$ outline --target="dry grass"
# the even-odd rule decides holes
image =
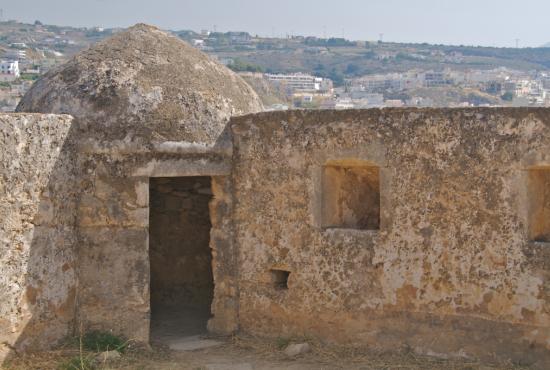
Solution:
[[[253,364],[255,369],[284,369],[291,365],[306,369],[371,369],[382,370],[386,369],[429,370],[440,369],[453,370],[524,370],[528,368],[504,364],[483,364],[473,360],[463,359],[441,359],[417,355],[406,349],[402,349],[399,354],[379,352],[359,347],[328,346],[308,338],[301,338],[270,340],[247,336],[237,336],[226,340],[226,344],[217,348],[201,351],[176,353],[161,347],[147,348],[130,344],[121,359],[108,364],[96,364],[94,370],[118,369],[123,370],[140,370],[153,369],[157,370],[200,369],[214,356],[219,360],[227,359],[227,362],[242,361]],[[62,365],[71,359],[80,356],[93,357],[94,353],[86,351],[81,352],[74,342],[58,350],[21,356],[14,359],[1,368],[7,370],[27,370],[31,369],[50,370],[64,370]],[[310,342],[313,351],[290,361],[282,352],[282,348],[290,343],[305,342]]]
[[[308,342],[312,347],[312,352],[303,356],[302,361],[317,363],[327,368],[358,369],[407,369],[428,370],[432,369],[461,370],[527,370],[528,368],[507,363],[493,364],[484,364],[476,360],[464,359],[444,359],[419,355],[404,347],[397,353],[382,352],[362,347],[327,345],[310,338],[281,338],[274,341],[270,341],[260,338],[239,336],[233,338],[233,346],[246,351],[251,351],[266,359],[274,361],[282,361],[287,360],[280,348],[281,344],[299,343]]]
[[[72,359],[83,358],[93,359],[97,353],[87,351],[81,352],[77,349],[70,349],[66,348],[58,350],[25,355],[16,357],[6,363],[1,369],[4,370],[28,370],[32,369],[41,370],[80,370],[80,368],[74,368],[74,369],[66,366]],[[118,360],[108,363],[97,363],[93,365],[93,370],[103,370],[118,369],[122,370],[151,369],[166,369],[173,368],[174,362],[169,353],[164,352],[162,349],[152,350],[141,348],[133,348],[127,350],[125,354]]]

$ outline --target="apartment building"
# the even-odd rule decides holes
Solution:
[[[299,73],[297,74],[264,74],[264,77],[270,82],[278,84],[282,84],[289,88],[295,92],[315,92],[322,93],[331,92],[333,88],[333,84],[330,79]]]
[[[4,60],[0,61],[0,81],[4,82],[8,81],[12,81],[20,77],[19,65],[19,61],[11,61]]]

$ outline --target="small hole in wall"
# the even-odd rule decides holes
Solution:
[[[276,289],[280,290],[284,290],[288,289],[288,280],[290,273],[290,271],[280,270],[276,269],[272,269],[271,272],[271,277],[272,283],[275,288]]]

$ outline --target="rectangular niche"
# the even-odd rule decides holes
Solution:
[[[367,230],[378,230],[380,226],[380,172],[378,166],[359,161],[340,161],[329,163],[323,167],[322,180],[322,228],[333,228]]]
[[[550,167],[541,167],[528,170],[528,190],[527,188],[528,200],[529,236],[530,240],[540,242],[550,242]]]
[[[271,280],[274,288],[278,290],[287,290],[288,288],[288,280],[290,275],[290,271],[275,269],[273,269],[269,272],[271,272]]]

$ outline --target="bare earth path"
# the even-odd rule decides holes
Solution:
[[[271,370],[287,369],[292,370],[355,369],[403,369],[426,370],[436,369],[485,370],[508,369],[513,370],[530,368],[509,364],[481,364],[475,361],[463,359],[446,360],[416,355],[405,351],[399,355],[378,353],[362,349],[339,348],[312,343],[312,352],[290,359],[278,348],[287,345],[286,341],[267,340],[248,337],[216,338],[222,344],[213,347],[191,351],[174,351],[162,346],[151,349],[134,348],[127,351],[120,359],[110,363],[99,364],[93,369],[156,370],[256,370],[260,369]],[[48,370],[59,369],[66,370],[73,369],[61,366],[70,359],[79,356],[79,351],[73,347],[72,348],[26,356],[17,358],[2,368],[8,370],[26,370],[33,369]],[[90,357],[94,354],[83,354]]]

